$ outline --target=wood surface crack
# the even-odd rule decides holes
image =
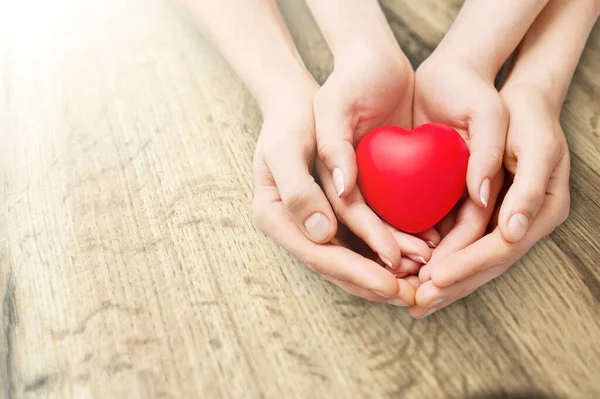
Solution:
[[[520,359],[509,349],[497,335],[497,329],[490,328],[485,319],[486,318],[480,317],[479,321],[486,331],[488,336],[492,337],[498,346],[499,349],[510,359],[512,364],[516,365],[519,371],[519,375],[525,378],[528,384],[532,385],[534,384],[534,380],[520,361]],[[490,359],[494,365],[495,369],[499,369],[499,365],[496,359],[490,356]]]
[[[6,292],[3,299],[3,320],[2,320],[4,336],[5,355],[4,362],[5,374],[2,379],[5,381],[4,388],[4,394],[6,399],[11,399],[13,396],[15,382],[14,381],[13,365],[12,361],[13,351],[13,344],[12,340],[15,327],[17,326],[18,320],[16,305],[15,290],[14,279],[12,269],[9,268],[7,275],[6,288]]]
[[[52,338],[56,340],[61,340],[67,337],[72,336],[79,335],[85,332],[87,325],[92,319],[106,311],[113,309],[120,311],[120,312],[132,315],[139,315],[141,312],[140,308],[133,308],[114,303],[108,301],[104,301],[98,309],[96,309],[89,314],[80,322],[76,328],[69,330],[55,331],[51,331]]]
[[[30,382],[25,384],[24,389],[24,393],[30,393],[28,392],[38,391],[47,387],[54,381],[58,375],[56,374],[45,374],[35,378]]]
[[[128,167],[149,145],[153,141],[150,139],[143,144],[134,154],[128,157],[124,160],[115,165],[103,168],[96,173],[88,177],[80,179],[78,182],[72,185],[68,189],[68,194],[63,198],[63,202],[65,202],[73,192],[75,190],[86,184],[94,182],[100,179],[104,175],[114,170],[124,171]]]

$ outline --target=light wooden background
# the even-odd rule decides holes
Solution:
[[[165,0],[0,0],[0,333],[0,398],[272,398],[287,397],[320,398],[465,398],[496,392],[546,392],[551,397],[600,398],[600,27],[596,28],[579,68],[562,117],[573,155],[571,219],[503,276],[466,299],[423,321],[412,320],[403,309],[367,303],[349,296],[315,276],[252,227],[249,217],[251,198],[251,157],[261,122],[255,103],[223,60]],[[416,66],[433,50],[454,17],[462,1],[386,0],[381,3],[402,46]],[[322,83],[332,68],[331,56],[301,0],[283,1],[283,10],[309,68]]]

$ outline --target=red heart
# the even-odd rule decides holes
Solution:
[[[426,231],[440,221],[457,204],[465,189],[469,151],[463,139],[454,129],[442,124],[426,124],[409,131],[400,127],[390,126],[380,127],[370,132],[361,140],[356,151],[358,168],[358,184],[367,204],[388,223],[405,232],[414,233]]]

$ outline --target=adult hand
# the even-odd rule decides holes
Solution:
[[[430,263],[437,261],[467,246],[483,236],[491,216],[497,193],[502,183],[501,165],[508,121],[508,113],[494,85],[494,78],[501,66],[520,42],[530,26],[546,4],[547,0],[532,2],[508,1],[504,2],[471,0],[465,2],[455,22],[435,51],[419,68],[416,74],[414,105],[414,126],[429,122],[439,122],[452,126],[463,136],[471,151],[467,175],[467,190],[469,197],[436,226],[445,238],[434,253]],[[426,265],[419,274],[422,283],[429,278],[429,269]]]
[[[463,297],[488,281],[500,275],[538,241],[550,233],[567,218],[569,211],[569,156],[567,144],[559,122],[560,111],[572,77],[588,36],[600,13],[598,1],[550,2],[542,11],[523,39],[501,94],[510,114],[510,125],[507,137],[504,166],[515,177],[498,212],[497,227],[488,235],[462,250],[454,251],[439,257],[434,253],[431,262],[420,271],[421,284],[417,292],[417,305],[409,310],[414,317],[422,317]],[[446,246],[452,230],[437,248],[441,251]]]
[[[420,318],[446,306],[471,293],[482,285],[502,274],[538,241],[549,234],[568,217],[569,209],[569,154],[566,140],[560,125],[558,112],[551,99],[542,91],[532,86],[520,85],[503,89],[502,94],[511,116],[504,162],[505,168],[515,178],[502,204],[498,219],[499,224],[490,234],[461,250],[438,257],[434,255],[431,262],[421,271],[422,285],[417,289],[416,306],[411,307],[410,314],[414,317]],[[518,242],[507,241],[503,236],[503,229],[505,235],[513,235],[521,237]],[[445,252],[448,235],[440,244],[438,249]],[[513,221],[516,210],[517,220]],[[527,204],[524,209],[520,204]]]
[[[316,155],[316,145],[312,103],[317,87],[315,83],[296,90],[289,90],[289,97],[280,97],[269,106],[264,108],[264,124],[256,148],[253,165],[254,171],[254,187],[253,218],[255,226],[275,240],[315,272],[354,295],[373,301],[404,305],[414,304],[415,287],[404,280],[399,280],[391,273],[375,261],[341,245],[334,238],[337,228],[337,221],[323,192],[311,176],[311,171]]]

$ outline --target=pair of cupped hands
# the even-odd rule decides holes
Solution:
[[[454,302],[502,274],[538,241],[550,233],[567,218],[569,210],[569,152],[559,121],[560,110],[544,91],[522,82],[511,84],[510,74],[499,91],[494,85],[494,74],[484,74],[468,61],[435,51],[415,72],[401,50],[382,51],[366,46],[336,56],[334,70],[321,88],[308,74],[286,86],[286,94],[264,107],[264,123],[257,145],[253,164],[255,195],[253,206],[253,219],[256,226],[288,250],[310,269],[351,294],[371,301],[406,307],[413,317],[421,318]],[[428,122],[443,123],[457,129],[470,149],[466,192],[459,204],[434,229],[415,235],[399,231],[377,216],[366,204],[357,183],[356,146],[365,134],[381,125],[395,125],[410,129]]]

